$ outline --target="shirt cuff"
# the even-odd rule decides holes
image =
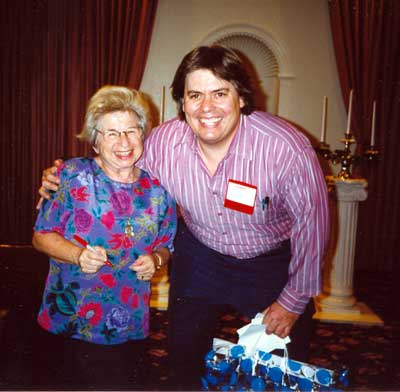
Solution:
[[[293,290],[289,288],[285,287],[277,300],[278,303],[287,310],[294,313],[299,314],[303,313],[307,305],[310,300],[310,297],[302,295]]]

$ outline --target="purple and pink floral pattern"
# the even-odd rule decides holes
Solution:
[[[60,171],[61,187],[41,208],[34,229],[39,232],[57,232],[74,243],[73,235],[77,234],[93,246],[98,245],[107,249],[108,257],[113,266],[104,266],[96,274],[84,274],[77,265],[62,263],[50,258],[50,266],[42,301],[38,316],[38,323],[45,329],[53,333],[100,344],[119,344],[129,340],[146,338],[149,333],[149,313],[150,283],[137,279],[136,273],[128,268],[139,255],[152,252],[160,247],[167,247],[173,251],[173,240],[176,230],[176,212],[175,203],[157,180],[150,178],[147,173],[142,171],[139,180],[132,184],[125,184],[113,181],[106,176],[93,158],[76,158],[65,162]],[[127,237],[124,231],[128,218],[134,231],[134,237]]]

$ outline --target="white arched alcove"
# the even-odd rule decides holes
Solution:
[[[203,45],[220,44],[235,49],[244,54],[251,64],[250,71],[256,90],[259,91],[256,101],[262,102],[258,106],[274,114],[278,114],[281,91],[283,86],[282,81],[293,77],[287,57],[284,48],[267,32],[253,26],[240,24],[241,25],[231,25],[220,28],[208,34],[200,44]]]

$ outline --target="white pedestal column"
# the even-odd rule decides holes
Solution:
[[[324,269],[324,282],[323,293],[316,298],[315,302],[317,311],[314,317],[323,321],[368,324],[376,325],[384,322],[364,304],[357,301],[353,294],[353,284],[354,262],[357,229],[358,207],[359,202],[367,199],[366,187],[368,182],[364,179],[351,179],[345,180],[328,177],[327,179],[330,192],[331,218],[332,231],[330,244],[328,250],[326,263]]]

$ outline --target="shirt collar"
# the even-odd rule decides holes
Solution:
[[[181,132],[181,136],[180,138],[176,138],[175,143],[172,148],[176,148],[181,145],[186,145],[193,150],[195,150],[196,146],[196,139],[190,127],[185,120],[183,120],[177,119],[177,125],[179,129],[180,127]]]
[[[235,155],[239,156],[243,159],[251,161],[253,158],[253,151],[252,140],[250,132],[250,125],[249,116],[241,114],[238,129],[236,134],[232,142],[227,155]]]

